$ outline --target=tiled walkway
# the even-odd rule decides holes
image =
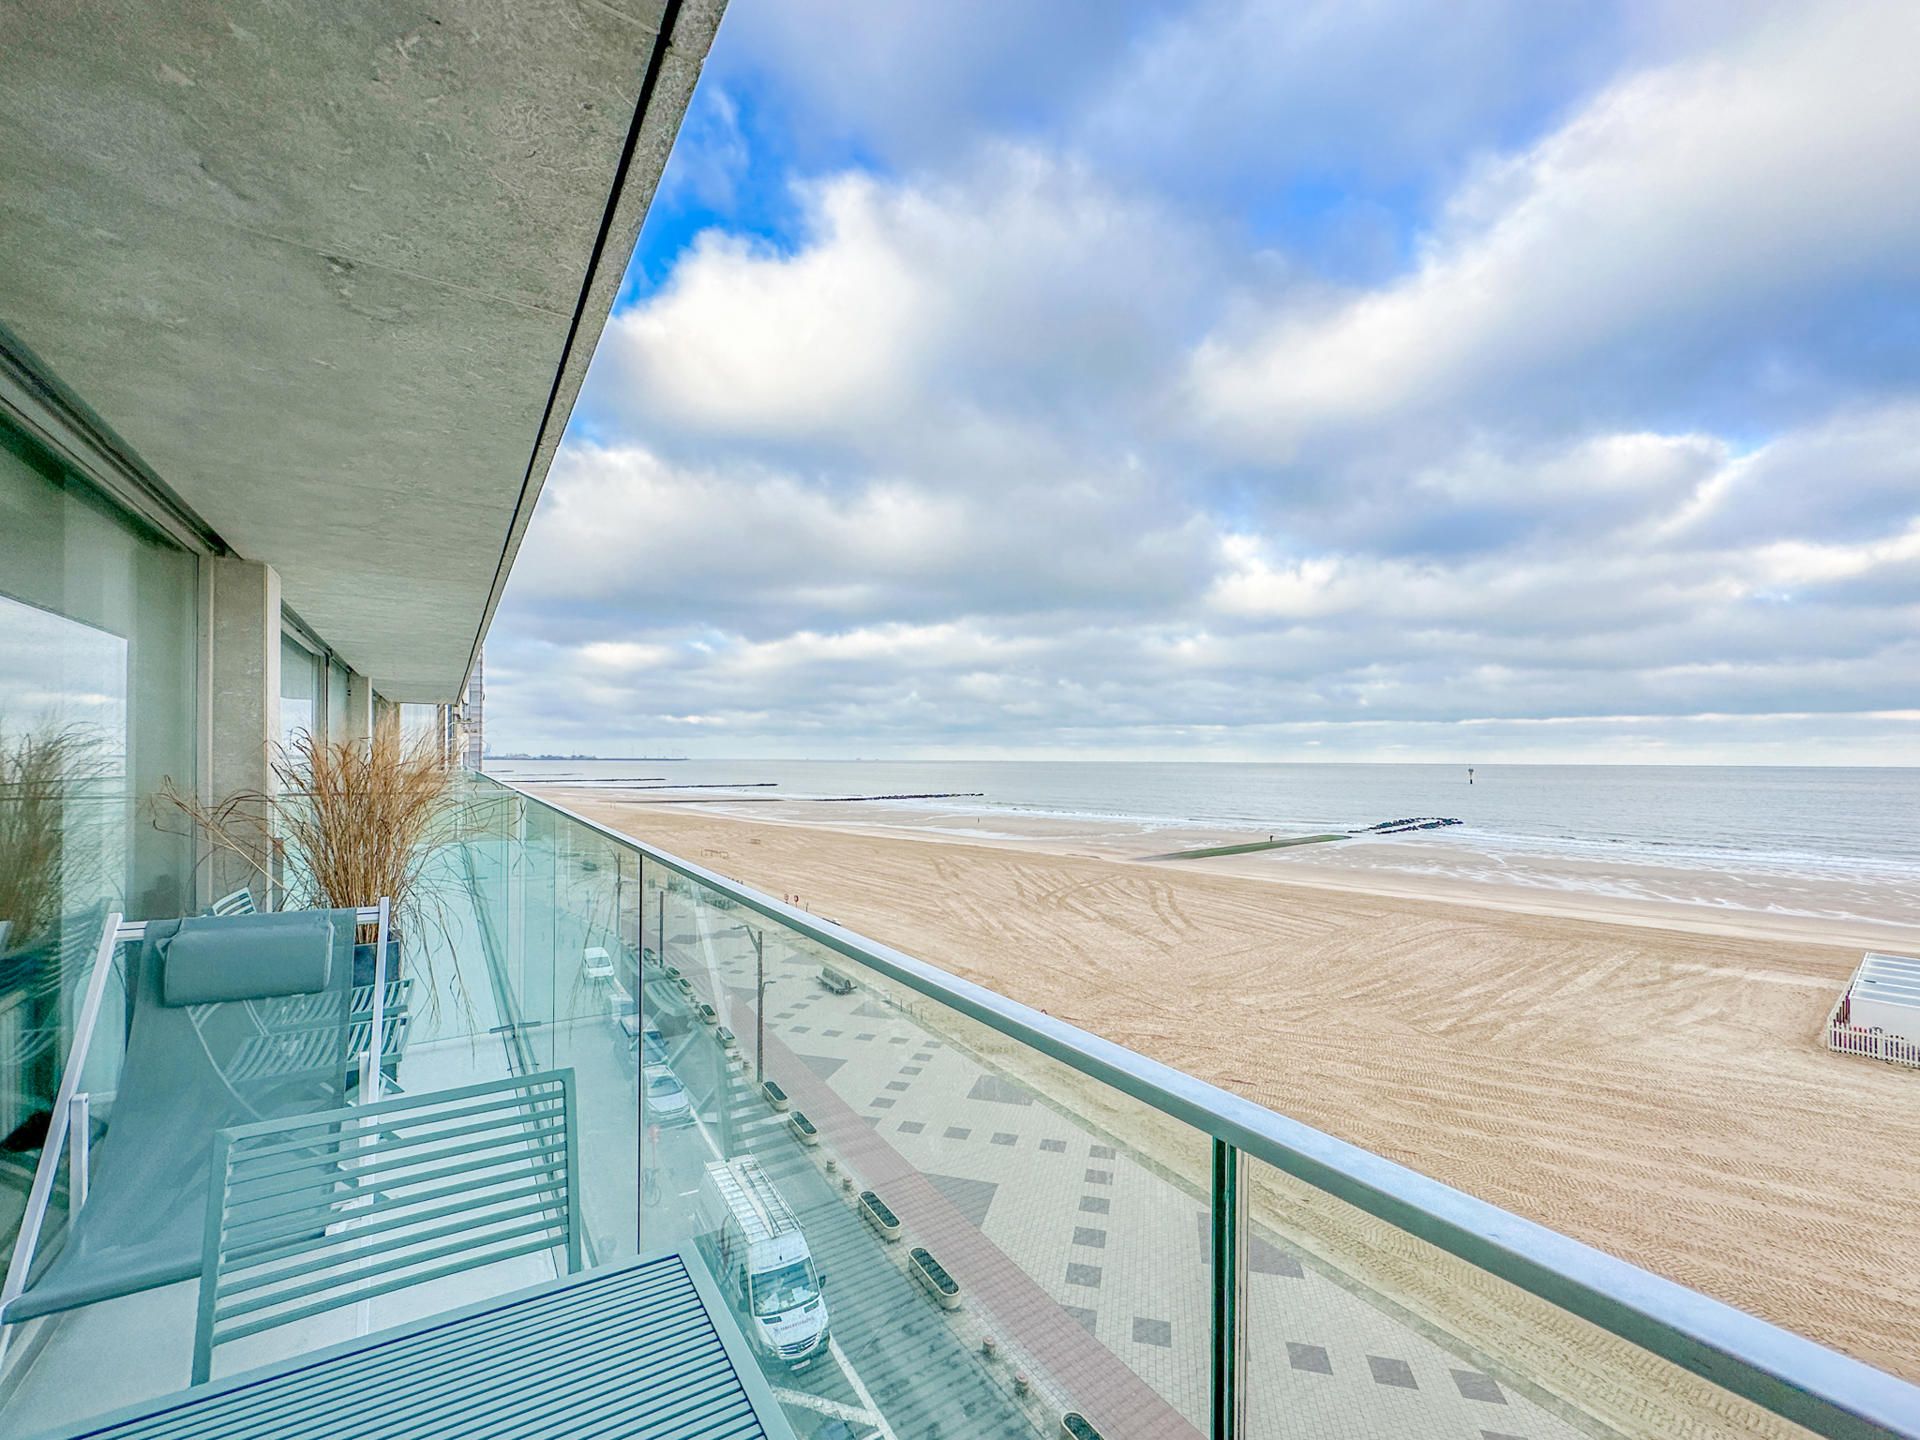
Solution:
[[[840,997],[818,985],[815,957],[776,957],[768,941],[767,1066],[859,1178],[878,1192],[971,1289],[1062,1392],[1099,1418],[1101,1402],[1127,1411],[1126,1434],[1191,1434],[1206,1414],[1209,1333],[1209,1221],[1205,1197],[1068,1111],[865,989]],[[1250,1433],[1256,1437],[1373,1436],[1426,1440],[1568,1440],[1584,1433],[1349,1283],[1339,1283],[1273,1236],[1255,1232],[1249,1246]],[[727,1023],[745,1038],[755,1030],[750,958],[713,933],[704,949],[720,971]],[[674,960],[692,973],[693,952],[674,947]],[[1135,1403],[1145,1389],[1162,1402],[1158,1410]]]

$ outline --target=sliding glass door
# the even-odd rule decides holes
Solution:
[[[191,895],[191,854],[182,828],[155,801],[167,779],[190,791],[195,782],[197,616],[196,559],[127,518],[0,414],[0,1239],[10,1239],[59,1075],[86,974],[105,913],[115,909],[135,918],[181,914]],[[108,1044],[97,1063],[115,1066],[118,1047]]]

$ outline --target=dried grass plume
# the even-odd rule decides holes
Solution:
[[[460,838],[462,806],[457,769],[445,759],[436,735],[404,739],[397,725],[382,725],[370,740],[327,743],[300,731],[273,755],[274,792],[242,791],[210,805],[166,782],[160,799],[190,821],[211,852],[235,857],[251,870],[276,909],[363,907],[389,896],[400,927],[418,923],[433,906],[425,871],[437,847]]]

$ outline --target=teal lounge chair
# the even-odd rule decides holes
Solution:
[[[384,987],[389,906],[384,900],[376,907],[126,924],[109,915],[95,958],[25,1214],[0,1296],[0,1346],[19,1321],[187,1279],[200,1273],[205,1203],[215,1134],[226,1127],[335,1109],[345,1098],[352,1029],[354,941],[358,924],[378,926],[376,991]],[[86,1097],[78,1091],[116,949],[125,942],[139,945],[129,967],[130,1016],[124,1059],[106,1133],[92,1154]],[[37,1253],[62,1159],[68,1163],[69,1212],[62,1246],[43,1262]],[[384,1048],[385,1007],[372,1007],[370,1047]],[[381,1089],[375,1065],[372,1097]]]

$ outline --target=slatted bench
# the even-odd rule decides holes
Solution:
[[[60,1433],[60,1440],[284,1440],[423,1440],[441,1436],[473,1440],[589,1435],[607,1440],[796,1440],[741,1333],[697,1256],[677,1251],[554,1281],[162,1398]]]

